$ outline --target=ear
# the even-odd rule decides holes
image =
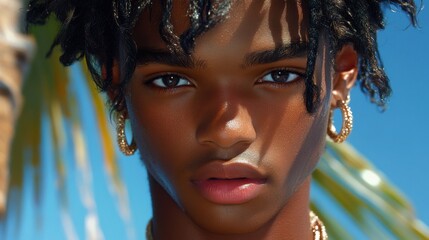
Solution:
[[[117,94],[118,96],[117,88],[113,87],[116,86],[118,86],[120,82],[120,73],[118,64],[116,61],[113,63],[112,70],[112,87],[106,91],[107,95],[109,99],[112,103],[115,101]],[[107,71],[106,66],[103,65],[101,69],[101,71],[103,79],[105,79],[107,76]]]
[[[342,100],[346,101],[346,100],[351,89],[354,85],[356,81],[358,73],[358,55],[352,44],[345,44],[337,53],[335,57],[334,64],[334,72],[333,87],[331,101],[331,108],[337,107],[337,101]]]

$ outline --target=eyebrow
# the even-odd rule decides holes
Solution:
[[[308,43],[304,42],[294,42],[292,43],[282,44],[273,49],[254,52],[247,54],[244,59],[244,68],[249,67],[253,65],[273,63],[274,62],[286,59],[301,57],[306,56],[308,51]],[[142,49],[137,50],[137,65],[159,64],[187,68],[203,68],[206,66],[206,62],[202,60],[195,60],[192,56],[181,53],[174,53],[164,50]]]
[[[286,59],[296,58],[306,56],[308,52],[308,43],[304,42],[293,42],[291,43],[283,44],[273,49],[251,53],[246,56],[244,62],[244,67],[248,67],[253,65],[273,63],[274,62]]]
[[[137,65],[147,65],[153,63],[162,64],[179,67],[188,68],[192,68],[201,67],[205,65],[204,61],[196,61],[192,56],[180,53],[173,53],[168,51],[162,50],[157,50],[139,49],[137,52]]]

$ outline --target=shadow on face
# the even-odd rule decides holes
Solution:
[[[127,87],[126,102],[134,136],[151,179],[152,196],[154,201],[154,216],[168,214],[170,219],[181,219],[185,222],[192,222],[199,228],[215,233],[249,233],[255,231],[278,215],[287,204],[293,204],[293,194],[310,175],[323,150],[331,85],[331,66],[327,64],[326,47],[321,43],[316,69],[315,80],[322,89],[322,106],[311,116],[306,110],[303,97],[305,86],[303,82],[306,67],[307,15],[301,1],[234,1],[227,17],[195,40],[195,46],[190,55],[181,52],[171,52],[158,31],[162,17],[161,1],[155,1],[151,7],[144,10],[134,30],[133,35],[139,50],[139,62],[133,78]],[[259,193],[240,204],[220,204],[206,198],[193,184],[194,176],[199,169],[213,162],[221,162],[225,165],[238,163],[251,166],[264,176],[265,182]],[[188,1],[175,1],[173,5],[170,20],[173,32],[179,36],[190,28]]]

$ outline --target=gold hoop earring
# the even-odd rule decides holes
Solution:
[[[331,109],[329,119],[327,133],[330,138],[335,142],[337,143],[341,143],[345,141],[348,136],[351,132],[353,125],[353,119],[352,112],[349,106],[348,105],[349,101],[350,101],[348,96],[346,101],[340,99],[337,103],[341,111],[343,119],[341,131],[337,134],[336,129],[333,123],[333,109]]]
[[[123,113],[118,113],[117,118],[117,126],[116,131],[117,129],[117,140],[119,147],[120,151],[127,156],[133,155],[135,152],[137,148],[137,147],[133,137],[130,145],[129,143],[128,145],[125,132],[125,117]]]

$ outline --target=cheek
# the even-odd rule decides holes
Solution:
[[[131,121],[133,135],[137,144],[142,159],[149,174],[176,200],[178,200],[175,188],[173,184],[186,173],[185,169],[187,159],[185,146],[189,146],[192,138],[188,130],[191,120],[185,120],[183,111],[170,111],[174,108],[164,108],[162,104],[153,105],[148,99],[141,97],[128,97],[127,102],[129,117]]]
[[[326,125],[327,119],[318,111],[315,115],[310,118],[305,120],[302,124],[305,129],[302,131],[308,133],[304,135],[301,135],[299,140],[300,144],[299,143],[300,148],[296,150],[295,155],[296,153],[295,159],[291,164],[289,173],[287,175],[287,182],[291,185],[295,187],[299,186],[308,176],[310,176],[317,164],[324,150],[325,144],[326,129]],[[295,191],[297,189],[291,189],[291,191]]]
[[[278,181],[287,191],[285,192],[288,196],[299,186],[301,182],[309,176],[313,170],[324,148],[325,140],[325,120],[317,113],[314,115],[309,115],[304,108],[303,110],[295,111],[292,115],[286,116],[278,123],[278,127],[267,132],[274,132],[271,143],[269,147],[269,157],[267,154],[267,163],[274,174],[274,181]]]
[[[271,162],[269,167],[273,173],[272,184],[278,188],[273,194],[278,195],[272,199],[278,199],[278,203],[281,205],[285,204],[290,198],[311,175],[319,160],[324,150],[325,145],[326,121],[319,112],[311,116],[306,111],[293,118],[294,122],[293,127],[285,127],[279,130],[276,136],[276,144],[271,145],[272,151]]]
[[[279,105],[277,110],[274,106],[271,106],[270,111],[274,109],[278,112],[276,120],[268,124],[263,132],[268,133],[264,147],[271,150],[261,152],[267,152],[266,162],[274,174],[274,179],[285,191],[278,193],[287,196],[282,199],[287,199],[302,183],[306,179],[311,175],[325,149],[326,133],[328,117],[331,88],[331,72],[326,64],[324,51],[322,51],[321,58],[317,62],[315,72],[316,72],[315,79],[318,80],[317,85],[321,87],[321,101],[319,107],[315,113],[311,114],[307,112],[301,96],[292,100],[287,104]]]

